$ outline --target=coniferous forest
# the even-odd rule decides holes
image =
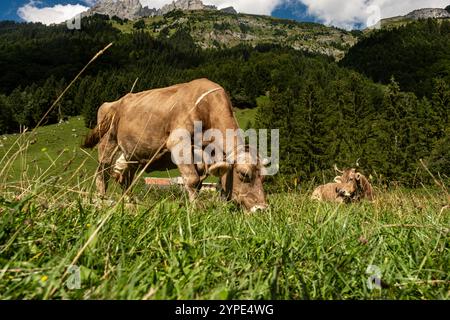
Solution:
[[[229,93],[236,108],[258,108],[256,120],[249,127],[280,128],[282,162],[280,179],[291,181],[293,177],[305,180],[331,173],[334,162],[341,167],[355,166],[356,159],[374,180],[383,183],[397,182],[412,186],[428,181],[419,160],[424,159],[431,172],[447,180],[450,175],[450,22],[420,21],[397,29],[377,31],[363,37],[359,43],[351,49],[344,60],[338,63],[329,57],[312,54],[270,44],[253,47],[243,45],[227,49],[199,49],[187,31],[181,29],[168,37],[164,35],[154,38],[139,28],[127,35],[113,28],[106,17],[97,15],[83,20],[82,30],[68,30],[65,25],[48,27],[39,24],[0,23],[0,134],[18,132],[22,127],[34,127],[66,86],[91,58],[109,43],[114,43],[111,49],[95,62],[63,98],[61,102],[47,118],[45,124],[51,124],[69,116],[83,115],[87,127],[95,127],[97,109],[104,101],[113,101],[128,93],[137,78],[136,92],[206,77],[222,85]]]

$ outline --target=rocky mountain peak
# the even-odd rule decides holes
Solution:
[[[176,10],[188,11],[201,10],[217,10],[217,7],[215,6],[204,5],[202,1],[200,0],[177,0],[179,1],[174,1],[170,4],[164,6],[159,10],[158,15],[163,15],[171,11]]]
[[[206,5],[200,0],[178,0],[166,5],[159,9],[143,7],[139,0],[98,0],[93,7],[91,7],[85,15],[92,15],[96,13],[106,15],[110,17],[116,16],[122,19],[134,20],[150,16],[162,16],[174,10],[190,11],[199,10],[218,10],[217,6],[210,5]],[[237,14],[236,10],[232,7],[221,9],[222,12]]]
[[[415,20],[433,18],[450,18],[450,13],[444,9],[436,8],[423,8],[425,9],[421,9],[415,10],[405,16],[406,18]]]
[[[133,20],[138,19],[146,15],[151,15],[157,12],[156,10],[152,10],[147,7],[143,8],[139,0],[98,0],[93,7],[90,8],[86,14],[87,15],[100,14],[107,15],[110,17],[116,16],[122,19],[126,19]]]

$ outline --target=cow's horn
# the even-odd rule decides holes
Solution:
[[[356,167],[359,168],[360,167],[360,163],[359,163],[361,158],[358,158],[356,162]]]
[[[334,170],[339,173],[343,174],[345,172],[343,171],[338,169],[337,165],[335,163],[334,168]]]

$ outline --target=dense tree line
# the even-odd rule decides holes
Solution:
[[[393,79],[387,87],[376,85],[358,74],[340,70],[336,66],[331,65],[314,75],[300,74],[303,81],[285,88],[281,87],[273,87],[269,93],[269,99],[262,103],[258,111],[257,125],[262,128],[273,127],[281,129],[281,172],[283,177],[291,179],[299,178],[304,181],[316,178],[322,181],[324,177],[329,179],[334,175],[333,164],[337,163],[341,167],[354,167],[358,161],[364,172],[371,175],[379,183],[397,182],[416,186],[425,181],[431,182],[431,178],[420,162],[422,158],[427,167],[447,182],[450,176],[450,135],[448,118],[450,114],[450,86],[444,81],[435,81],[432,99],[419,99],[412,93],[401,92],[398,84]]]
[[[333,163],[343,166],[353,166],[358,158],[367,172],[382,181],[399,181],[410,184],[423,180],[418,173],[419,159],[425,159],[434,173],[450,177],[450,146],[449,131],[450,89],[447,80],[437,77],[432,82],[429,94],[424,98],[400,90],[397,78],[389,78],[388,86],[378,85],[356,72],[339,66],[329,58],[305,53],[269,44],[255,47],[241,46],[229,49],[200,50],[187,31],[180,29],[174,34],[154,38],[138,28],[131,34],[122,34],[113,29],[105,16],[95,16],[82,20],[82,31],[68,30],[62,26],[47,27],[37,24],[0,23],[0,66],[4,72],[0,75],[0,133],[15,132],[22,126],[30,127],[35,126],[67,84],[94,54],[111,41],[115,45],[94,64],[64,97],[60,103],[46,119],[46,123],[54,123],[67,116],[83,115],[88,128],[95,126],[97,109],[104,101],[113,101],[129,92],[135,80],[139,78],[135,92],[205,77],[221,84],[229,92],[235,107],[259,108],[255,126],[262,128],[279,128],[281,132],[282,178],[299,177],[303,179],[320,178],[325,174],[331,176]]]
[[[381,30],[371,33],[352,47],[340,65],[352,68],[368,76],[377,82],[388,84],[392,76],[397,80],[402,90],[413,92],[418,96],[431,98],[433,90],[433,84],[434,78],[439,77],[450,83],[450,20],[427,19],[416,22],[391,30]]]

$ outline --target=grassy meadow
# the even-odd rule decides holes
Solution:
[[[270,194],[268,198],[271,206],[268,212],[248,215],[234,205],[222,201],[218,194],[203,193],[195,204],[190,204],[184,192],[178,189],[158,190],[147,189],[141,182],[134,188],[135,203],[123,202],[119,189],[114,183],[107,199],[102,200],[96,197],[93,179],[96,163],[96,151],[88,152],[80,149],[79,145],[86,131],[81,118],[71,118],[68,123],[40,128],[35,136],[7,135],[0,138],[0,299],[450,299],[450,210],[442,208],[448,203],[448,194],[430,187],[414,190],[395,189],[379,191],[379,198],[373,203],[342,205],[312,202],[309,198],[314,186],[306,185],[298,190]],[[255,115],[247,111],[237,114],[242,128]],[[374,275],[381,278],[381,288],[368,288],[368,279]],[[75,288],[71,285],[79,276],[80,283]]]

